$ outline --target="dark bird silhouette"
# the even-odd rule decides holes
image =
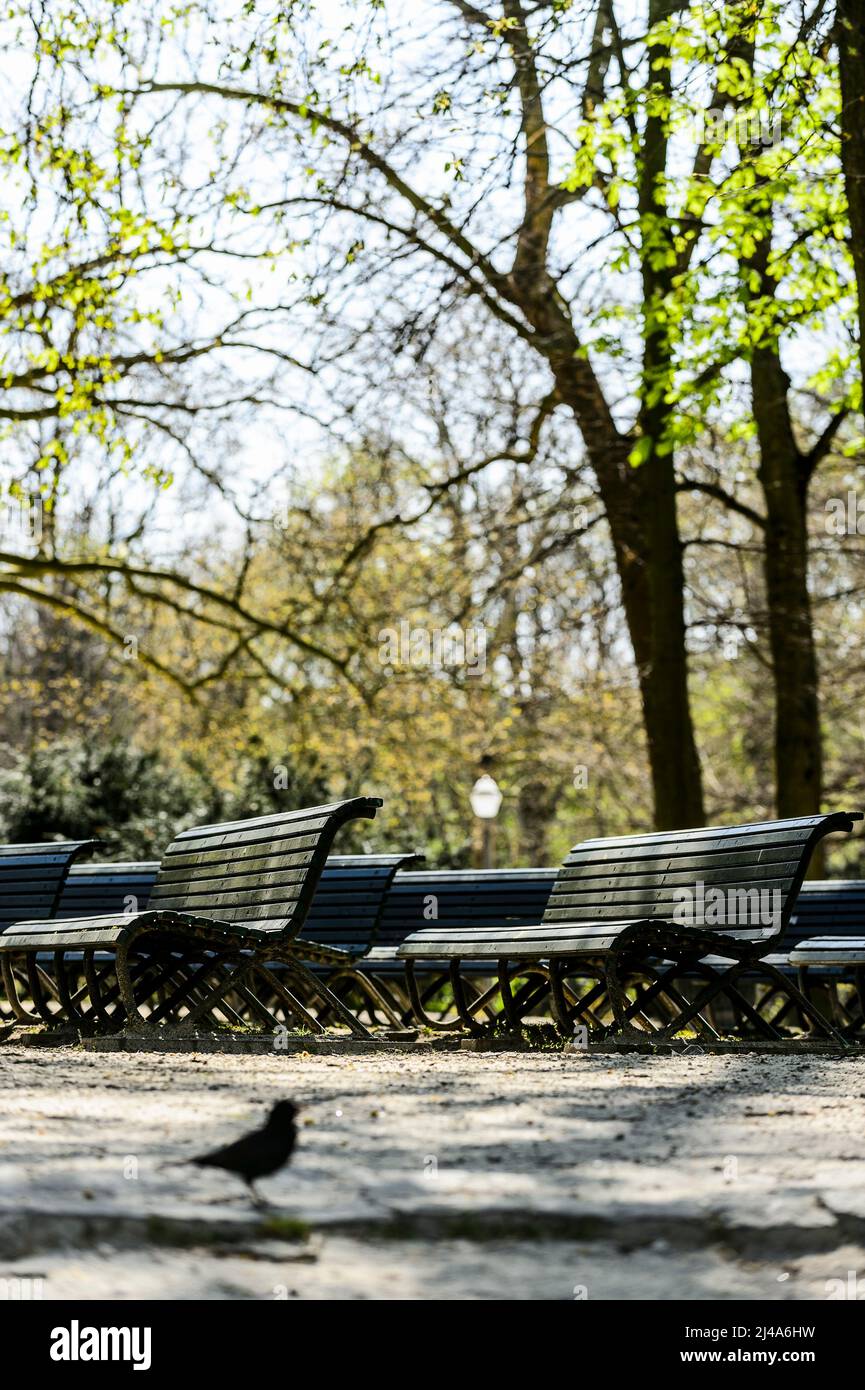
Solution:
[[[290,1101],[280,1101],[274,1105],[264,1126],[225,1146],[188,1160],[197,1166],[220,1168],[238,1175],[246,1184],[256,1205],[262,1205],[262,1200],[254,1187],[256,1181],[277,1171],[289,1162],[295,1146],[297,1137],[296,1118],[298,1107]]]

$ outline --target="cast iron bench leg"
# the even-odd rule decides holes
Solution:
[[[299,979],[313,997],[318,997],[324,1000],[332,1012],[344,1022],[356,1037],[368,1039],[373,1036],[340,999],[331,991],[323,980],[319,980],[297,957],[287,953],[283,958],[288,970]]]
[[[402,1028],[402,1021],[396,1005],[379,983],[354,966],[346,966],[329,975],[327,982],[330,989],[336,994],[335,984],[348,984],[366,998],[372,1006],[369,1010],[370,1017],[374,1022],[374,1010],[379,1009],[383,1015],[387,1024],[395,1028]]]

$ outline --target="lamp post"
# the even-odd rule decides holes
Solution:
[[[473,813],[481,823],[481,868],[493,868],[495,823],[502,801],[502,792],[492,776],[485,773],[478,778],[472,788],[470,795],[470,801]]]

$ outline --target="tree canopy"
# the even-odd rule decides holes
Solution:
[[[859,145],[856,15],[821,1],[740,0],[723,8],[677,0],[397,4],[387,0],[268,3],[79,0],[67,6],[11,4],[4,36],[20,68],[3,101],[2,297],[5,534],[0,552],[0,586],[8,596],[3,679],[10,711],[25,688],[38,713],[12,719],[7,797],[27,819],[42,750],[60,739],[74,764],[88,716],[134,758],[152,756],[191,806],[255,801],[309,787],[379,790],[397,802],[387,835],[419,826],[448,863],[471,855],[465,795],[481,759],[491,758],[505,790],[506,847],[514,863],[544,860],[585,831],[693,824],[712,816],[809,813],[858,784],[862,566],[857,487],[861,448]]]

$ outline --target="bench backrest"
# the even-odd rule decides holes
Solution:
[[[348,951],[354,955],[362,955],[376,940],[380,919],[394,876],[400,867],[421,860],[423,856],[410,853],[398,854],[351,856],[329,856],[309,911],[302,933],[304,939]]]
[[[146,908],[159,868],[159,861],[117,861],[73,866],[63,886],[62,897],[56,914],[60,919],[89,917],[138,911]]]
[[[416,854],[340,855],[330,854],[324,867],[303,928],[303,938],[359,954],[367,950],[374,939],[381,911],[394,875],[399,868],[423,858]],[[144,910],[159,870],[159,861],[126,861],[73,867],[66,881],[57,915],[61,918],[79,918]]]
[[[574,847],[559,871],[543,922],[586,924],[634,922],[649,918],[760,941],[779,938],[787,924],[815,844],[831,831],[848,830],[863,816],[857,812],[787,819],[726,827],[706,828],[586,841]]]
[[[533,925],[540,923],[556,877],[555,868],[528,868],[524,869],[451,870],[400,872],[395,877],[382,912],[376,942],[377,947],[396,947],[415,931],[441,926],[445,930],[480,926]]]
[[[98,842],[89,840],[10,845],[0,845],[0,929],[19,920],[46,920],[55,916],[67,874],[74,859],[83,854],[90,853]]]
[[[242,821],[195,827],[177,836],[163,858],[148,903],[148,909],[171,911],[247,926],[252,930],[295,935],[305,920],[336,832],[346,822],[357,817],[372,819],[383,802],[376,798],[354,798],[331,804]]]
[[[788,951],[809,937],[828,935],[835,937],[865,937],[865,880],[813,880],[804,883],[794,905],[784,937],[783,948]]]

